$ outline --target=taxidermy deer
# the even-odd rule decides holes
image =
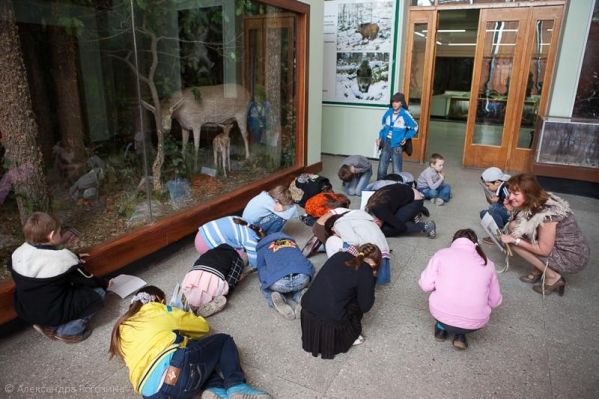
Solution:
[[[230,118],[218,125],[223,128],[223,131],[216,136],[213,140],[213,147],[214,165],[218,170],[218,165],[219,153],[221,158],[222,162],[224,177],[227,177],[227,166],[230,172],[231,171],[230,160],[230,131],[233,127],[235,122],[235,118]]]
[[[234,84],[227,85],[203,86],[192,88],[188,88],[174,94],[161,102],[161,114],[162,128],[166,131],[171,130],[172,119],[176,119],[182,128],[183,138],[182,151],[184,155],[189,138],[189,132],[193,131],[194,149],[194,164],[196,168],[200,141],[200,135],[202,124],[209,122],[217,123],[232,116],[237,120],[245,146],[246,159],[250,157],[248,135],[246,127],[248,104],[251,97],[244,87]],[[225,92],[234,92],[235,96],[225,98]]]

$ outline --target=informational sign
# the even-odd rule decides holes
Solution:
[[[388,106],[393,87],[396,40],[396,25],[399,0],[329,0],[324,2],[324,68],[323,101],[329,103]]]

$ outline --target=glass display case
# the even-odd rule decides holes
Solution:
[[[3,107],[16,107],[0,115],[1,146],[0,197],[0,280],[9,278],[4,266],[12,251],[24,241],[20,225],[31,211],[47,209],[79,236],[72,249],[90,248],[129,234],[140,240],[140,228],[147,227],[152,241],[172,242],[197,228],[198,214],[184,212],[210,205],[213,215],[236,205],[231,196],[250,185],[254,193],[273,178],[304,167],[305,131],[305,61],[308,6],[297,1],[209,0],[166,1],[162,0],[62,1],[23,0],[8,2],[2,10],[3,25],[15,28],[1,31],[2,41],[12,46],[10,57],[0,56],[0,68],[11,68],[12,84],[20,88],[18,105],[4,94]],[[186,229],[172,226],[171,220],[189,223]],[[17,68],[6,63],[17,59]]]

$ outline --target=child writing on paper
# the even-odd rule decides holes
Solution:
[[[193,398],[202,391],[200,399],[268,399],[270,395],[254,388],[246,383],[235,342],[231,336],[222,333],[206,336],[209,331],[209,326],[206,320],[191,313],[165,304],[165,293],[156,286],[146,286],[138,291],[132,300],[127,312],[118,319],[113,328],[109,350],[111,358],[117,355],[124,361],[129,371],[129,378],[135,392],[146,398]]]
[[[296,208],[291,195],[289,188],[279,185],[268,191],[263,191],[248,202],[243,212],[242,217],[246,221],[259,227],[267,234],[273,233],[281,231],[288,220],[296,216]]]
[[[425,199],[429,199],[434,204],[441,206],[450,200],[451,194],[451,189],[450,185],[445,183],[445,177],[442,172],[445,162],[444,157],[439,154],[435,153],[430,156],[429,167],[422,172],[418,178],[417,183],[417,189],[424,195]]]
[[[486,213],[489,213],[499,228],[499,229],[503,229],[509,218],[509,214],[507,209],[503,203],[509,194],[507,187],[507,181],[509,180],[510,176],[503,173],[502,170],[496,167],[491,167],[486,169],[485,169],[481,175],[481,179],[486,188],[495,195],[493,195],[486,200],[491,204],[488,208],[480,212],[480,218],[482,219]],[[490,244],[494,243],[488,238],[484,238],[483,242]]]
[[[378,169],[377,180],[381,180],[386,178],[389,161],[392,160],[393,168],[393,173],[397,174],[402,171],[403,162],[402,155],[407,141],[415,136],[418,129],[418,124],[408,111],[408,107],[403,93],[398,92],[394,94],[390,102],[390,106],[383,116],[382,121],[383,126],[379,133],[376,143],[381,150]]]

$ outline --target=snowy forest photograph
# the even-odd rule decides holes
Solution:
[[[376,53],[347,52],[343,53],[337,53],[336,72],[336,87],[335,96],[337,100],[344,101],[348,100],[353,101],[357,100],[380,103],[384,103],[388,102],[389,94],[389,53]]]
[[[372,1],[361,3],[347,3],[338,5],[337,46],[337,51],[368,51],[391,52],[393,43],[393,23],[395,14],[394,1]]]

